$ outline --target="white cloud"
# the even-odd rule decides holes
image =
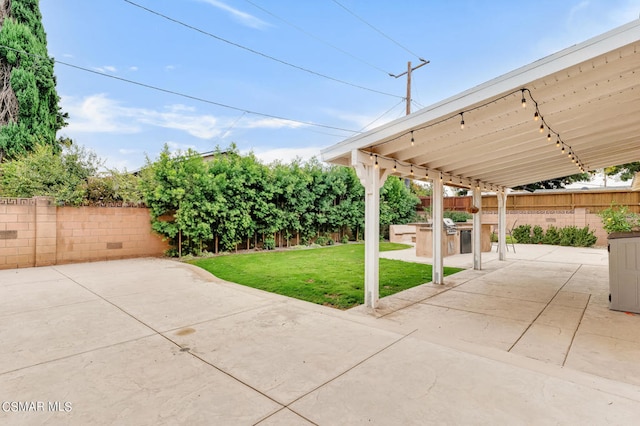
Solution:
[[[227,126],[223,123],[219,123],[218,118],[211,115],[197,114],[195,108],[179,104],[170,105],[160,111],[151,109],[128,107],[123,106],[118,102],[109,98],[106,94],[96,94],[81,99],[61,96],[61,105],[63,110],[70,113],[69,126],[64,129],[70,133],[78,132],[87,133],[137,133],[141,131],[143,124],[159,127],[180,130],[200,139],[211,139],[219,135]]]
[[[131,66],[130,68],[129,66],[129,71],[134,71],[132,72],[138,71],[138,67],[136,66]]]
[[[246,26],[257,29],[262,29],[271,25],[252,15],[234,8],[221,1],[217,0],[200,0],[200,1],[211,5],[219,9],[229,13],[235,20]]]
[[[176,152],[181,151],[183,152],[189,150],[189,149],[197,151],[196,145],[180,143],[172,141],[166,141],[165,143],[168,147],[170,152],[173,153],[178,153]]]
[[[189,106],[182,104],[174,104],[166,106],[166,109],[170,110],[172,112],[176,112],[174,113],[187,111],[190,112],[195,112],[197,108],[190,106]]]
[[[346,122],[350,123],[347,127],[351,128],[354,130],[361,130],[359,129],[369,130],[387,123],[404,115],[404,103],[403,101],[386,111],[378,111],[372,114],[358,114],[351,112],[332,110],[324,110],[330,115]]]
[[[248,152],[252,151],[259,160],[265,164],[271,163],[275,161],[280,161],[284,163],[288,163],[298,158],[306,161],[314,157],[320,158],[320,147],[307,147],[303,148],[285,148],[255,149],[242,151],[243,154],[247,154]]]
[[[221,128],[216,117],[209,115],[187,115],[177,112],[170,111],[168,112],[160,112],[152,110],[138,109],[139,114],[138,119],[139,122],[165,128],[182,130],[195,137],[202,139],[211,139],[217,136],[221,133]]]
[[[638,18],[640,11],[640,0],[628,0],[618,5],[614,5],[609,2],[585,0],[578,3],[570,9],[567,15],[564,27],[556,28],[552,36],[541,39],[538,43],[535,51],[542,55],[548,55],[559,51],[574,44],[581,42]]]
[[[142,151],[135,149],[126,149],[122,148],[118,150],[118,154],[119,153],[123,155],[129,155],[139,153]]]
[[[142,132],[145,126],[150,126],[178,130],[199,139],[210,140],[217,137],[221,137],[223,132],[227,135],[231,128],[258,129],[277,129],[286,128],[293,129],[305,127],[305,124],[294,122],[288,120],[271,118],[262,118],[251,120],[245,118],[239,123],[237,118],[198,113],[195,107],[182,104],[171,104],[159,109],[140,108],[124,106],[119,101],[109,98],[107,94],[96,94],[81,98],[61,96],[61,108],[70,114],[69,126],[64,129],[73,137],[73,133],[102,133],[129,134]]]
[[[578,14],[582,11],[588,9],[590,2],[585,0],[579,3],[570,9],[568,18],[568,22],[569,24],[573,23],[576,16]]]
[[[306,127],[307,125],[303,123],[288,120],[284,119],[274,118],[262,118],[254,120],[244,120],[242,127],[251,129],[258,128],[278,129],[281,128],[297,128]]]
[[[107,133],[136,133],[140,131],[140,127],[125,118],[130,117],[131,113],[130,109],[121,107],[116,101],[110,99],[104,94],[97,94],[81,99],[71,97],[61,96],[61,106],[64,111],[68,112],[70,117],[69,124],[64,130],[70,133],[78,132]]]
[[[165,71],[172,71],[177,68],[176,67],[175,65],[167,65],[164,67]]]
[[[108,65],[104,65],[106,66],[97,67],[93,67],[94,70],[103,73],[115,73],[117,72],[117,68],[114,66]]]

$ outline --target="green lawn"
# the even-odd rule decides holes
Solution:
[[[271,292],[341,309],[346,309],[364,302],[364,244],[350,244],[330,247],[246,254],[228,255],[196,260],[191,262],[222,279]],[[380,258],[380,298],[431,281],[431,265],[412,263]],[[386,251],[404,249],[407,245],[391,243],[380,243],[380,251]],[[449,275],[462,270],[458,268],[445,268],[444,275]]]

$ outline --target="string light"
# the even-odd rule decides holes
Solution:
[[[370,151],[369,156],[370,161],[374,160],[373,159],[373,153],[371,152]]]
[[[420,126],[402,133],[391,139],[386,140],[377,144],[371,148],[392,142],[405,136],[410,133],[411,146],[415,145],[414,130],[423,130],[440,124],[448,121],[460,115],[460,129],[463,130],[465,126],[464,113],[479,109],[496,102],[501,99],[505,99],[512,96],[517,93],[517,90],[521,90],[521,99],[522,107],[526,109],[527,103],[525,92],[528,92],[535,108],[534,115],[534,121],[541,121],[538,132],[543,133],[547,129],[547,141],[550,142],[553,134],[556,138],[556,147],[560,148],[563,154],[568,152],[568,156],[572,161],[578,167],[583,171],[589,169],[582,164],[569,145],[564,142],[558,132],[554,131],[546,121],[539,109],[538,103],[532,95],[530,89],[526,88],[517,89],[498,98],[487,102],[481,105],[477,105],[470,109],[461,111],[452,116],[444,117],[438,121]],[[429,169],[425,168],[426,179],[429,179]],[[378,167],[378,155],[375,155],[375,166]],[[444,176],[441,171],[438,179],[442,182]],[[449,174],[448,183],[451,185],[453,177]],[[497,186],[496,190],[504,191],[504,187]],[[394,173],[397,169],[396,162],[394,158]],[[371,160],[374,155],[372,150],[369,154]],[[415,174],[411,165],[411,175]],[[462,177],[458,177],[462,186]]]
[[[393,170],[395,173],[397,170],[396,162],[394,159],[394,163]]]

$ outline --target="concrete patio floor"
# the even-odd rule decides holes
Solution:
[[[161,259],[141,259],[0,271],[0,424],[239,424],[243,425],[368,424],[636,424],[640,415],[640,316],[608,310],[607,250],[518,245],[505,262],[496,261],[496,253],[486,253],[483,271],[467,270],[447,278],[444,287],[426,284],[384,299],[376,312],[362,308],[340,311],[224,282],[192,266]],[[464,265],[471,260],[467,254],[445,259],[445,265]],[[421,262],[409,250],[384,254]]]

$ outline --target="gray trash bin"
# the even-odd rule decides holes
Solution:
[[[621,232],[609,234],[608,239],[609,261],[610,309],[629,312],[640,313],[640,232]]]

